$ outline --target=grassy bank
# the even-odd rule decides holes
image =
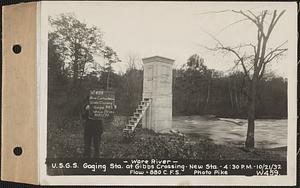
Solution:
[[[214,144],[209,138],[202,136],[188,136],[190,135],[181,136],[173,134],[159,134],[149,130],[138,128],[134,139],[130,142],[126,142],[122,135],[122,130],[126,122],[125,118],[116,117],[114,121],[105,125],[105,130],[102,136],[101,143],[101,152],[99,157],[104,158],[162,158],[185,159],[216,160],[286,160],[286,148],[266,149],[256,149],[252,152],[245,151],[241,148],[230,146]],[[47,149],[48,157],[61,158],[82,157],[83,153],[83,126],[79,119],[75,118],[58,118],[54,119],[50,119],[48,123],[48,145]]]

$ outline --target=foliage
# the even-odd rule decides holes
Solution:
[[[222,117],[247,118],[247,86],[245,83],[245,77],[244,73],[238,71],[225,75],[218,71],[206,67],[203,61],[196,69],[186,64],[182,68],[173,70],[173,115],[207,115],[211,114]],[[81,81],[82,85],[79,95],[75,96],[69,96],[67,88],[72,86],[69,78],[57,72],[62,69],[57,62],[57,56],[49,54],[49,99],[49,114],[53,111],[60,111],[65,115],[77,115],[90,88],[95,88],[106,89],[107,77],[107,72],[103,72],[100,77],[90,74]],[[129,66],[124,74],[111,73],[111,80],[110,85],[116,93],[117,114],[129,116],[134,112],[142,96],[143,82],[143,70],[136,68],[137,59],[135,62]],[[287,118],[287,81],[274,75],[262,78],[257,96],[257,107],[256,118]],[[52,48],[49,40],[49,53],[54,53]]]
[[[103,51],[104,54],[104,58],[107,60],[104,66],[103,67],[104,72],[108,73],[107,74],[106,81],[107,79],[106,86],[106,90],[110,90],[111,89],[110,84],[110,77],[112,70],[113,72],[112,65],[113,64],[121,61],[120,60],[118,57],[116,52],[110,47],[106,46]]]
[[[174,76],[175,76],[174,81],[173,94],[174,92],[174,101],[180,100],[183,102],[176,108],[175,106],[174,113],[184,113],[192,115],[195,114],[199,114],[206,113],[209,101],[210,93],[212,82],[212,76],[213,70],[208,69],[204,64],[204,59],[200,58],[198,54],[193,54],[187,61],[187,63],[182,66],[182,68],[173,72]],[[175,111],[178,109],[180,111]]]
[[[231,72],[230,74],[225,75],[218,71],[212,69],[208,69],[204,64],[204,61],[196,66],[190,63],[191,57],[197,57],[193,54],[181,69],[177,69],[173,71],[173,115],[202,115],[213,114],[222,117],[247,118],[247,88],[245,74],[240,71]],[[257,107],[256,118],[285,118],[287,113],[287,82],[282,78],[275,75],[270,75],[262,78],[259,87],[260,88],[257,94]],[[270,91],[274,91],[271,96]]]
[[[98,28],[94,26],[90,27],[86,24],[78,20],[75,15],[69,14],[62,14],[55,18],[49,17],[49,22],[54,31],[49,33],[49,40],[52,40],[55,45],[57,51],[60,55],[67,71],[68,77],[72,77],[76,85],[78,80],[83,78],[86,74],[86,69],[85,71],[86,64],[94,62],[93,54],[100,54],[104,46],[104,42],[102,39],[102,32]]]
[[[101,35],[103,35],[99,28],[94,26],[90,26],[78,20],[74,14],[61,14],[54,18],[50,16],[49,23],[51,27],[48,37],[48,59],[49,91],[48,95],[49,101],[49,109],[54,111],[58,109],[65,115],[78,115],[83,103],[90,89],[94,88],[105,89],[116,87],[111,83],[119,76],[115,75],[111,75],[112,69],[112,64],[120,61],[115,51],[110,47],[105,45]],[[95,56],[101,56],[103,62],[98,62],[95,60]]]

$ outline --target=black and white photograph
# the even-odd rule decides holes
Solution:
[[[249,183],[253,177],[279,177],[270,184],[280,184],[280,177],[291,175],[295,158],[287,158],[294,153],[296,128],[296,113],[291,110],[296,103],[292,87],[296,82],[296,4],[290,3],[259,2],[254,3],[222,2],[142,2],[60,1],[43,3],[45,11],[45,38],[41,41],[45,49],[44,60],[46,87],[45,117],[46,121],[45,130],[41,137],[45,142],[45,158],[40,159],[45,165],[45,176],[52,178],[70,176],[98,177],[103,176],[148,177],[164,179],[192,176],[196,178],[213,176],[216,180],[207,182],[200,180],[204,184],[215,184],[220,176],[249,178],[242,183]],[[199,180],[194,179],[191,183],[184,181],[175,183],[181,185],[192,185]],[[268,184],[267,180],[259,179],[252,184]]]

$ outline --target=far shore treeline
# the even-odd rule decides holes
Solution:
[[[173,115],[215,115],[219,117],[247,118],[247,97],[244,92],[243,79],[243,72],[236,72],[225,76],[214,70],[199,71],[191,69],[174,69],[173,74]],[[78,114],[90,89],[98,88],[99,89],[106,89],[107,77],[107,72],[103,71],[99,78],[92,74],[86,76],[81,79],[78,85],[74,85],[71,78],[59,71],[53,67],[55,63],[49,59],[48,86],[48,109],[49,113],[54,112],[64,116],[73,116]],[[116,114],[123,115],[132,115],[142,97],[143,75],[143,70],[130,67],[122,75],[111,72],[110,89],[115,91],[117,108]],[[258,96],[256,118],[287,118],[287,82],[284,78],[273,75],[262,80],[259,89],[260,91]]]
[[[105,44],[102,38],[102,31],[95,27],[91,27],[77,20],[74,15],[65,14],[55,18],[49,18],[49,22],[53,29],[49,34],[48,45],[48,117],[77,117],[80,112],[90,90],[95,89],[114,90],[116,95],[117,115],[132,115],[142,97],[143,77],[142,63],[138,57],[128,57],[127,62],[122,62],[128,65],[125,73],[117,73],[113,70],[112,65],[120,63],[117,53],[110,47]],[[173,70],[173,116],[206,115],[215,115],[219,117],[247,118],[247,84],[245,84],[245,76],[243,72],[238,70],[224,73],[207,67],[205,61],[200,54],[193,54],[184,62],[176,62],[183,65]],[[265,74],[259,83],[258,88],[256,104],[256,118],[287,118],[287,79],[278,76],[271,72]],[[94,54],[101,54],[105,63],[100,65],[95,60]]]

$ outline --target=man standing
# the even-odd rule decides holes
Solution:
[[[94,153],[93,157],[96,158],[100,157],[99,156],[99,150],[101,138],[101,136],[103,132],[103,121],[101,120],[92,119],[91,117],[94,117],[89,113],[93,113],[92,111],[88,100],[87,104],[85,104],[82,113],[82,117],[85,121],[84,126],[84,157],[90,158],[91,156],[91,151],[92,141],[93,143],[94,149]]]

